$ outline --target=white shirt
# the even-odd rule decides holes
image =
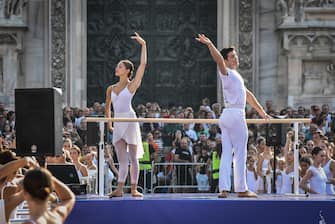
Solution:
[[[257,180],[255,176],[254,172],[247,169],[246,172],[246,177],[248,189],[249,189],[254,192],[257,192]]]
[[[246,89],[244,83],[244,81],[240,74],[235,70],[229,69],[227,67],[227,75],[223,75],[223,74],[219,72],[220,74],[221,79],[223,88],[222,87],[223,93],[224,101],[226,105],[240,105],[244,108],[246,104]]]
[[[197,141],[198,139],[198,137],[195,131],[191,129],[187,130],[185,132],[188,137],[194,141]]]
[[[333,178],[333,175],[330,169],[330,166],[333,160],[330,159],[323,167],[323,169],[327,177],[327,179],[329,179]],[[334,185],[329,183],[329,184],[326,185],[326,193],[330,195],[334,195],[335,194]]]
[[[319,194],[326,194],[326,187],[327,177],[322,167],[318,168],[312,165],[311,165],[308,170],[310,170],[313,174],[312,178],[310,180],[310,188]]]

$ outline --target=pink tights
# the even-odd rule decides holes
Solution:
[[[128,173],[128,163],[130,159],[130,172],[131,184],[137,184],[139,175],[139,162],[137,158],[137,146],[132,144],[128,144],[129,151],[129,155],[128,156],[127,147],[127,143],[123,140],[119,140],[119,141],[115,143],[116,152],[119,164],[119,171],[118,182],[120,182],[125,183]]]

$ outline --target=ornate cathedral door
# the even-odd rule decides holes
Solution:
[[[94,101],[104,102],[106,88],[117,80],[114,74],[115,67],[120,59],[131,59],[137,68],[140,57],[140,46],[129,38],[135,30],[146,39],[148,48],[148,64],[142,84],[135,97],[135,104],[149,102],[157,102],[163,106],[173,105],[198,106],[202,98],[208,97],[212,103],[216,101],[217,86],[216,65],[212,60],[207,47],[196,42],[195,38],[198,33],[206,33],[216,45],[217,23],[217,0],[206,1],[199,0],[88,0],[87,13],[87,84],[88,104],[91,105]]]

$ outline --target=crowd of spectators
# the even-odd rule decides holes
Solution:
[[[157,187],[157,192],[217,192],[217,162],[220,158],[221,152],[221,138],[219,126],[215,124],[201,124],[197,123],[185,124],[140,123],[143,141],[148,143],[150,147],[150,160],[159,165],[151,167],[147,172],[153,173],[152,178],[144,184],[140,177],[140,186],[145,187],[145,190],[152,190],[151,185]],[[249,134],[247,165],[247,176],[249,188],[260,193],[274,193],[274,185],[277,193],[288,193],[293,188],[288,189],[287,180],[293,185],[293,143],[292,138],[294,134],[290,125],[284,127],[283,143],[275,146],[269,146],[266,142],[266,125],[254,124],[248,124]],[[297,108],[287,107],[278,111],[272,101],[268,99],[265,106],[267,113],[275,118],[311,118],[312,124],[299,124],[299,152],[301,179],[308,173],[309,167],[314,165],[316,155],[313,151],[316,146],[326,151],[326,158],[321,162],[321,166],[325,166],[327,161],[333,157],[335,125],[335,113],[330,112],[329,105],[313,105],[308,108],[300,106]],[[103,103],[95,102],[92,107],[86,108],[63,107],[63,117],[64,157],[56,158],[57,162],[66,162],[73,163],[76,167],[80,177],[94,176],[96,172],[97,160],[97,146],[90,141],[90,135],[97,135],[97,129],[90,130],[84,118],[90,116],[104,116],[105,108]],[[203,99],[200,106],[196,108],[179,106],[161,107],[158,103],[151,102],[134,106],[138,117],[149,118],[179,118],[183,119],[200,118],[214,119],[219,117],[223,107],[218,103],[210,104],[209,99]],[[0,150],[15,148],[15,112],[6,110],[3,104],[0,104],[0,128],[1,132],[0,143]],[[106,164],[105,174],[108,180],[105,186],[108,192],[117,176],[117,161],[111,141],[112,132],[107,131],[106,136],[105,158]],[[251,108],[246,108],[246,118],[258,118],[257,112]],[[301,184],[302,191],[309,191],[309,181]],[[173,189],[168,186],[190,186],[180,189]],[[327,180],[328,185],[332,180],[331,175]],[[55,158],[49,158],[49,162],[54,162]]]

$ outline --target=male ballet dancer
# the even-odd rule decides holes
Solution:
[[[222,49],[220,53],[210,40],[203,34],[199,34],[196,40],[203,44],[207,45],[212,57],[218,66],[223,89],[223,95],[225,104],[225,108],[220,117],[219,124],[222,134],[222,152],[219,175],[219,187],[220,193],[217,197],[226,199],[231,188],[231,165],[233,159],[234,165],[234,181],[235,191],[238,197],[257,197],[256,194],[248,189],[246,181],[246,161],[248,134],[248,130],[245,118],[245,106],[247,101],[259,113],[260,117],[268,119],[270,118],[252,93],[245,87],[243,78],[241,76],[236,70],[239,64],[237,53],[233,47]]]

